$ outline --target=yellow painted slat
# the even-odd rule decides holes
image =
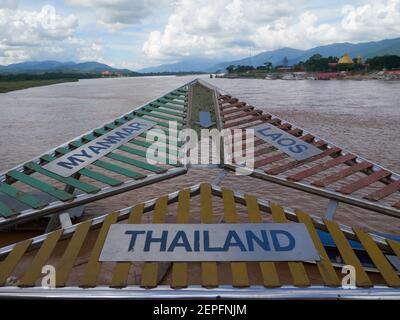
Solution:
[[[15,267],[31,244],[33,240],[29,239],[24,241],[23,241],[16,244],[12,250],[8,255],[3,262],[0,263],[0,286],[4,286],[5,285],[7,280],[11,275]]]
[[[400,279],[397,275],[396,272],[386,258],[372,238],[371,236],[362,230],[357,228],[353,228],[353,230],[375,265],[389,286],[394,287],[400,287]]]
[[[112,280],[111,281],[110,287],[115,288],[121,288],[126,286],[129,273],[132,263],[130,262],[118,262],[115,267]],[[129,217],[127,223],[130,224],[137,224],[141,223],[141,219],[143,214],[144,204],[139,204],[132,209]]]
[[[158,271],[158,263],[154,262],[145,262],[142,272],[141,286],[147,288],[153,288],[157,286],[158,282],[158,276],[159,278]],[[168,198],[169,197],[165,196],[157,199],[154,212],[153,219],[153,223],[165,223],[166,211],[168,203]]]
[[[296,286],[301,287],[305,287],[310,286],[310,282],[308,277],[304,266],[302,262],[288,262],[288,265],[293,278],[294,284]],[[274,222],[279,223],[284,223],[288,222],[288,221],[285,215],[283,208],[277,204],[271,203],[271,207],[272,215]]]
[[[178,200],[177,219],[177,224],[185,224],[189,222],[190,210],[190,192],[189,188],[184,190],[180,191]],[[178,262],[173,264],[172,273],[172,281],[171,288],[182,288],[187,287],[188,283],[188,277],[187,275],[188,271],[188,267],[187,263],[182,263]]]
[[[275,263],[271,262],[260,262],[260,267],[263,278],[263,282],[265,287],[279,287],[282,285],[279,279],[278,273],[276,269]],[[253,196],[249,195],[245,195],[246,207],[247,205],[249,219],[251,223],[262,223],[262,219],[258,203],[257,202],[257,198]]]
[[[340,281],[330,260],[323,245],[313,224],[312,220],[309,215],[301,211],[297,211],[296,214],[299,220],[299,222],[305,224],[313,242],[315,246],[319,253],[321,260],[317,264],[319,270],[322,277],[324,281],[325,285],[335,287],[340,286]]]
[[[53,251],[64,230],[60,229],[49,234],[36,254],[33,260],[30,265],[26,270],[24,274],[20,280],[18,286],[23,287],[27,287],[34,286],[37,280],[41,273],[43,267]]]
[[[106,238],[111,225],[116,223],[119,215],[118,211],[108,215],[105,219],[100,230],[96,241],[94,245],[83,275],[80,280],[80,286],[85,288],[86,287],[95,287],[96,283],[101,267],[101,262],[98,261],[100,255]]]
[[[372,286],[371,281],[366,273],[363,268],[358,258],[355,253],[352,249],[348,241],[341,230],[339,226],[335,221],[329,220],[324,219],[324,222],[329,232],[334,240],[339,251],[343,259],[347,265],[351,265],[355,268],[356,272],[356,282],[357,286],[364,287],[368,287]]]
[[[67,280],[79,253],[86,238],[88,232],[92,223],[92,220],[88,220],[78,225],[72,237],[69,242],[64,254],[60,260],[57,267],[56,272],[56,286],[61,287],[65,286]]]
[[[200,217],[202,223],[209,223],[207,224],[213,223],[213,218],[212,197],[211,188],[210,184],[204,183],[200,185]],[[216,262],[201,262],[202,274],[202,285],[207,288],[216,287],[218,286],[218,271]]]
[[[400,242],[392,240],[386,239],[388,240],[386,240],[389,245],[393,251],[397,256],[399,259],[400,257]]]
[[[237,223],[238,219],[234,197],[234,192],[228,189],[222,188],[222,193],[224,205],[224,221],[227,223]],[[246,263],[242,262],[231,262],[232,279],[232,283],[234,287],[249,287],[249,282],[248,273]]]

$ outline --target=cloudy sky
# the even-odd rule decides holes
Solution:
[[[163,63],[175,62],[189,56],[216,58],[225,60],[244,57],[250,54],[282,47],[291,47],[305,49],[319,45],[345,41],[358,42],[400,37],[400,0],[313,0],[309,1],[297,0],[111,0],[56,0],[52,1],[32,0],[0,0],[0,65],[30,60],[40,60],[81,61],[96,60],[113,66],[130,68],[134,70]]]

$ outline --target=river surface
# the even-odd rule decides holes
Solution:
[[[378,81],[300,81],[232,79],[211,79],[201,76],[206,80],[231,94],[259,108],[283,118],[344,148],[395,171],[400,172],[400,82]],[[195,78],[193,75],[183,77],[156,77],[82,80],[77,83],[67,83],[0,94],[0,172],[9,169],[112,119]],[[327,200],[323,199],[262,182],[249,178],[240,178],[230,175],[224,180],[223,184],[240,191],[252,193],[291,207],[299,208],[318,215],[323,215],[326,208]],[[204,170],[184,176],[171,183],[166,181],[159,184],[114,197],[113,201],[103,200],[88,206],[87,214],[96,214],[103,213],[132,204],[136,201],[151,198],[162,193],[174,191],[179,187],[188,186],[199,181],[211,181],[217,172],[210,170]],[[398,220],[347,206],[341,204],[337,219],[343,222],[373,229],[400,234],[400,225]]]

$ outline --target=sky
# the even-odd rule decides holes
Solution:
[[[96,61],[105,63],[115,67],[138,70],[144,67],[176,62],[189,57],[199,57],[227,61],[244,57],[260,52],[285,47],[304,49],[337,42],[361,42],[400,37],[400,0],[313,0],[309,1],[297,0],[87,0],[56,0],[52,1],[32,0],[0,0],[0,65],[36,60],[83,61]]]

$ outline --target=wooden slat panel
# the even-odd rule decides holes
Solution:
[[[321,260],[317,264],[319,270],[322,277],[324,281],[325,285],[330,286],[336,287],[340,285],[340,281],[327,254],[325,249],[319,237],[312,221],[309,215],[301,211],[297,211],[296,214],[298,218],[299,222],[305,224],[312,240],[315,246],[319,253]]]
[[[15,246],[5,259],[4,261],[0,262],[0,286],[4,286],[5,285],[7,280],[11,275],[15,267],[31,244],[32,243],[32,239],[28,239],[28,240],[23,241],[16,244]]]
[[[234,195],[232,191],[224,188],[222,188],[222,193],[224,205],[224,223],[239,223],[236,210],[236,206],[234,198]],[[232,280],[232,285],[235,287],[249,287],[249,281],[247,267],[245,262],[231,262]]]
[[[41,273],[43,267],[51,255],[58,241],[62,235],[64,230],[60,229],[49,234],[36,254],[33,260],[29,266],[20,280],[18,284],[19,287],[27,287],[34,286],[37,280]]]
[[[282,285],[279,278],[275,265],[275,263],[271,262],[261,262],[259,264],[263,278],[263,283],[265,287],[279,287]],[[251,223],[262,223],[262,219],[258,203],[256,197],[249,195],[245,195],[245,199],[248,212],[249,219]]]
[[[29,185],[34,188],[42,191],[49,194],[54,197],[62,201],[66,201],[71,200],[75,197],[73,195],[66,192],[62,190],[58,189],[51,185],[42,181],[25,174],[14,170],[9,172],[8,171],[7,175],[28,185]]]
[[[16,213],[14,212],[4,204],[1,201],[0,203],[0,216],[4,218],[6,218],[14,214]]]
[[[232,109],[221,111],[221,116],[225,117],[227,115],[239,112],[252,110],[255,108],[252,106],[244,106],[240,107],[235,108],[237,109]]]
[[[262,111],[257,109],[253,110],[251,110],[244,112],[240,114],[227,117],[223,117],[224,124],[225,123],[226,123],[233,120],[237,120],[238,118],[242,118],[247,116],[251,116],[258,115],[262,114]]]
[[[84,176],[86,176],[94,180],[107,184],[111,186],[116,186],[122,184],[123,182],[112,177],[107,176],[98,172],[85,168],[77,172],[80,174]],[[48,162],[52,161],[56,159],[56,157],[47,155],[45,155],[40,158],[47,162]]]
[[[289,163],[285,164],[265,170],[266,173],[270,174],[275,175],[283,173],[287,171],[303,165],[332,155],[341,151],[341,149],[336,147],[334,147],[326,150],[321,153],[321,154],[310,157],[310,158],[299,161],[293,161]]]
[[[378,181],[383,178],[390,176],[391,174],[389,171],[385,170],[379,170],[367,176],[363,177],[356,181],[343,186],[336,191],[343,193],[344,194],[350,194],[360,189],[368,186]]]
[[[127,281],[132,263],[130,262],[118,262],[115,267],[112,280],[111,281],[110,287],[117,288],[121,288],[127,286]],[[127,223],[130,224],[137,224],[141,223],[141,221],[143,214],[144,204],[139,204],[132,209],[129,217]]]
[[[301,287],[305,287],[310,286],[310,282],[308,277],[304,266],[302,262],[288,262],[288,265],[293,278],[294,284],[296,286]],[[272,215],[274,222],[279,223],[284,223],[288,222],[288,221],[284,213],[284,211],[282,207],[276,204],[272,203],[271,202],[271,207]]]
[[[96,241],[94,245],[90,256],[83,275],[80,280],[80,287],[95,287],[96,283],[101,267],[101,262],[98,261],[100,255],[111,224],[116,224],[119,214],[117,211],[108,215],[105,219],[100,230]]]
[[[261,115],[259,116],[253,116],[253,117],[249,119],[245,119],[234,122],[229,123],[224,125],[224,128],[231,128],[242,125],[247,123],[251,123],[265,119],[265,115]]]
[[[88,232],[92,223],[92,220],[88,220],[84,222],[79,224],[78,225],[72,237],[69,242],[67,247],[63,255],[58,264],[56,271],[56,286],[61,287],[65,286],[71,271],[82,246],[86,238]]]
[[[141,287],[149,288],[153,288],[157,286],[158,282],[158,263],[154,262],[145,262],[142,272]],[[165,196],[157,199],[154,212],[153,219],[153,223],[165,223],[166,213],[168,202],[168,198],[169,197]]]
[[[165,120],[168,121],[173,121],[178,123],[177,126],[178,128],[181,127],[182,119],[175,118],[171,117],[156,113],[157,112],[149,112],[142,110],[136,110],[135,112],[136,114],[145,115],[159,119]]]
[[[335,221],[329,220],[324,219],[324,222],[327,227],[328,231],[331,235],[334,240],[341,255],[343,259],[347,265],[351,265],[355,268],[356,272],[356,284],[361,287],[368,287],[372,286],[371,281],[366,273],[363,268],[358,258],[355,253],[352,249],[348,241],[341,230],[339,226]]]
[[[389,195],[394,193],[399,190],[400,190],[400,180],[396,181],[395,181],[372,193],[364,197],[365,198],[369,200],[376,201],[377,201],[388,196]]]
[[[165,114],[176,116],[182,119],[184,115],[184,113],[180,112],[172,111],[171,109],[158,106],[146,106],[142,108],[150,111],[154,111],[159,112]]]
[[[211,187],[209,184],[203,183],[200,187],[200,214],[201,222],[210,224],[213,223],[213,215],[212,198]],[[205,287],[218,287],[218,273],[217,266],[216,262],[201,262],[202,274],[202,285]]]
[[[350,167],[334,173],[319,180],[312,182],[312,186],[313,185],[320,187],[325,187],[333,183],[351,175],[357,172],[370,168],[374,165],[368,162],[362,162],[353,165]]]
[[[357,228],[353,228],[356,235],[367,252],[374,264],[380,272],[383,277],[388,285],[392,287],[400,287],[400,279],[397,275],[396,272],[386,258],[377,245],[371,237],[371,236],[362,230]]]
[[[185,189],[180,191],[178,200],[177,219],[177,224],[184,224],[189,223],[190,209],[190,189]],[[172,281],[171,288],[182,288],[187,287],[188,283],[188,276],[187,278],[188,270],[188,264],[186,263],[177,262],[173,264],[172,273]]]
[[[37,209],[45,207],[48,203],[41,200],[16,188],[12,186],[5,183],[0,183],[0,192],[4,193],[18,201],[27,205],[31,207],[32,208]]]
[[[347,154],[347,155],[340,156],[323,163],[317,165],[311,168],[309,168],[295,174],[291,175],[287,177],[288,180],[297,181],[299,181],[306,178],[321,172],[338,165],[355,159],[356,157],[357,156],[351,154]]]
[[[287,154],[282,152],[276,155],[269,157],[265,158],[255,161],[255,165],[254,163],[255,168],[261,167],[265,165],[270,164],[274,162],[282,160],[287,158],[288,156]],[[307,142],[311,142],[314,138],[314,136],[308,134],[300,138],[302,140]]]
[[[107,157],[114,160],[115,160],[128,164],[129,164],[142,169],[157,173],[163,173],[167,171],[167,169],[158,166],[152,165],[146,162],[141,161],[131,158],[115,153],[111,153],[106,156]]]
[[[27,168],[58,181],[83,191],[87,193],[95,193],[101,190],[99,188],[84,182],[80,181],[79,180],[72,177],[68,177],[66,178],[49,171],[41,167],[41,166],[36,163],[32,162],[28,163],[27,162],[24,166]]]
[[[389,245],[398,258],[400,259],[400,242],[388,239],[386,241]]]

